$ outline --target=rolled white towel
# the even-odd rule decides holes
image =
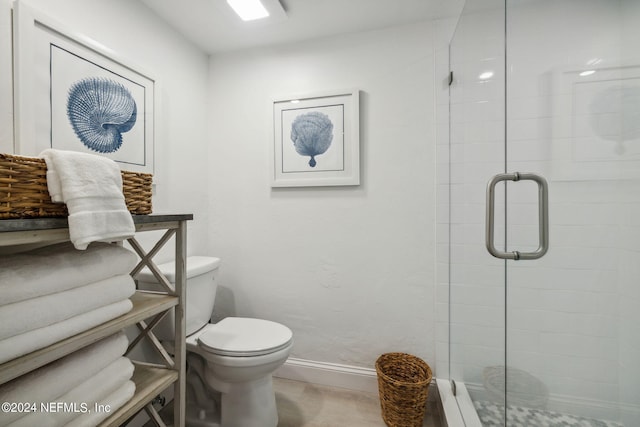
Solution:
[[[96,403],[105,399],[131,378],[135,367],[127,357],[120,357],[98,373],[60,397],[55,398],[52,402],[63,402],[68,404],[69,408],[94,410]],[[68,410],[62,410],[58,412],[40,412],[31,413],[11,423],[8,427],[58,427],[66,424],[78,416],[78,413]]]
[[[67,424],[67,427],[94,427],[111,415],[127,403],[133,396],[135,392],[135,383],[128,381],[118,389],[102,400],[96,403],[98,406],[91,411],[77,417]]]
[[[131,276],[124,274],[103,280],[87,285],[60,292],[0,306],[0,340],[57,323],[86,312],[129,298],[135,291],[135,283]]]
[[[99,241],[119,241],[134,236],[135,227],[130,213],[127,209],[122,189],[122,178],[120,169],[114,161],[105,157],[87,153],[52,149],[48,149],[40,153],[51,173],[47,175],[47,182],[52,200],[66,202],[69,213],[68,219],[70,239],[76,248],[83,251],[89,243]]]
[[[130,300],[127,299],[71,318],[55,324],[8,338],[0,341],[0,364],[47,346],[64,339],[85,331],[96,326],[129,312],[133,306]]]
[[[85,285],[118,275],[127,274],[136,266],[138,258],[133,252],[121,246],[103,243],[95,243],[91,245],[84,251],[78,251],[68,242],[42,248],[28,252],[0,257],[0,304],[8,304]]]

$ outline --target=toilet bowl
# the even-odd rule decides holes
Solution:
[[[228,427],[277,427],[278,419],[272,383],[272,373],[286,361],[293,344],[292,332],[287,326],[267,320],[241,317],[228,317],[215,324],[209,323],[215,299],[217,270],[220,262],[219,258],[205,257],[188,257],[186,265],[186,315],[187,385],[187,426]],[[153,332],[171,348],[174,334],[174,317],[172,313],[164,317]],[[138,287],[145,290],[159,290],[160,286],[151,272],[147,270],[138,274]],[[174,263],[166,263],[158,266],[170,282],[174,283]]]

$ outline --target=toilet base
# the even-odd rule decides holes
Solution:
[[[222,393],[221,410],[221,427],[277,427],[278,421],[278,417],[272,381],[272,376],[269,375],[257,380],[248,382],[227,384],[225,392]]]
[[[186,413],[186,427],[278,427],[278,417],[271,375],[255,381],[247,383],[228,384],[227,392],[222,394],[219,408],[215,408],[211,411],[205,411],[195,403],[187,404]]]
[[[187,403],[185,417],[185,423],[186,427],[221,427],[220,421],[217,408],[212,411],[206,411],[196,404]]]
[[[278,417],[271,373],[254,380],[237,382],[231,382],[222,380],[206,367],[206,361],[199,355],[192,352],[187,352],[187,363],[186,427],[277,427]],[[229,373],[229,368],[224,368],[223,372]]]

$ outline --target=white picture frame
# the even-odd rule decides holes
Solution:
[[[14,85],[14,152],[19,155],[36,156],[47,148],[76,151],[101,155],[116,161],[123,170],[135,172],[154,173],[154,143],[156,79],[148,73],[133,65],[108,48],[85,36],[71,31],[22,0],[16,0],[13,5]],[[96,115],[102,118],[102,125],[96,126]]]
[[[281,97],[273,101],[273,136],[271,155],[271,187],[346,186],[360,185],[359,91],[349,90],[300,96]]]

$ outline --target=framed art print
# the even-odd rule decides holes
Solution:
[[[330,94],[323,94],[300,97],[288,97],[273,102],[274,139],[272,145],[272,187],[332,186],[351,185],[360,185],[359,160],[359,91],[347,91]]]
[[[22,1],[16,1],[14,5],[15,97],[15,137],[14,150],[17,154],[35,156],[47,148],[85,152],[105,156],[119,163],[122,169],[135,172],[154,173],[154,118],[155,79],[116,55],[113,51],[88,38],[71,32]]]

